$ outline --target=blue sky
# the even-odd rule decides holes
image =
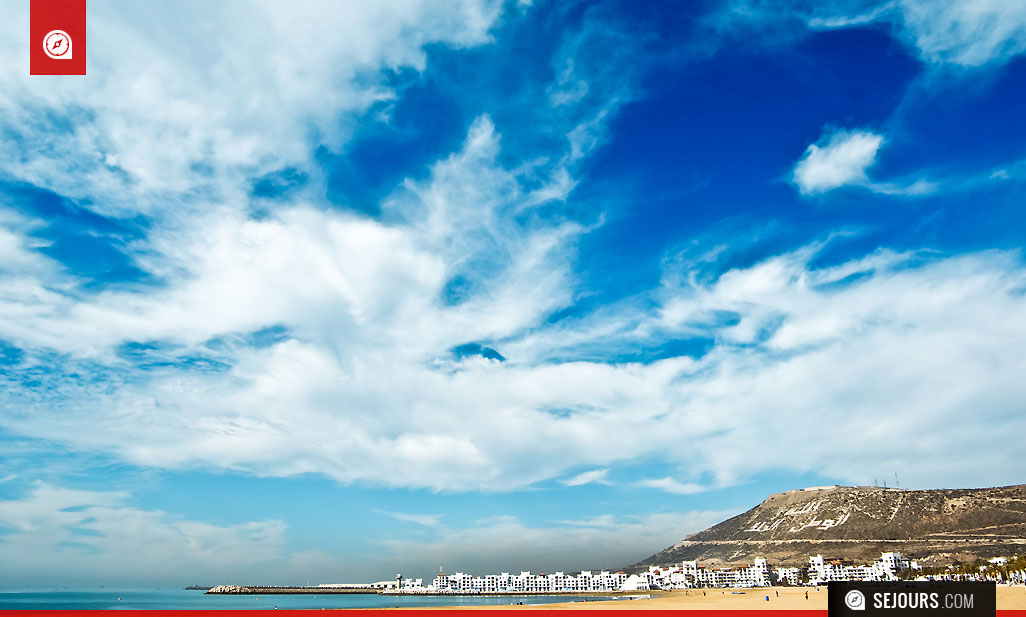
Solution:
[[[786,488],[895,481],[910,489],[1022,483],[1020,441],[1026,430],[1026,268],[1022,253],[1026,188],[1026,10],[1004,2],[653,3],[394,0],[338,8],[330,3],[186,2],[177,6],[91,1],[88,77],[28,77],[27,2],[6,2],[0,35],[0,576],[8,585],[314,583],[431,575],[438,568],[478,572],[622,567]]]

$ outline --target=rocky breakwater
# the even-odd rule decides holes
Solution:
[[[247,594],[252,593],[252,589],[243,586],[233,585],[219,585],[210,589],[205,593],[210,594]]]
[[[271,595],[303,594],[320,595],[345,594],[361,594],[372,595],[379,594],[382,590],[368,585],[337,586],[298,587],[292,586],[257,586],[219,585],[208,590],[206,594],[248,594]]]

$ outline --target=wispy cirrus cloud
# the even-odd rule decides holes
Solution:
[[[843,3],[818,7],[822,13],[837,12],[830,17],[816,17],[810,20],[811,26],[828,28],[867,24],[879,20],[890,20],[901,34],[926,62],[970,68],[983,66],[990,63],[1003,63],[1026,50],[1026,8],[1019,4],[992,0],[973,1],[965,0],[946,0],[938,3],[925,0],[898,0],[893,2],[880,2],[868,7],[863,3]],[[852,14],[846,12],[850,8],[856,8],[860,11]]]
[[[450,382],[471,383],[483,357],[456,357],[452,349],[480,349],[520,335],[572,301],[571,267],[576,239],[588,228],[569,217],[557,223],[528,214],[534,207],[563,200],[573,188],[575,164],[600,144],[607,115],[631,95],[625,88],[614,100],[595,95],[553,102],[553,120],[566,134],[556,152],[509,157],[491,117],[482,114],[470,123],[462,146],[431,164],[427,176],[402,181],[381,204],[382,220],[375,220],[291,195],[256,217],[242,189],[254,174],[310,157],[310,148],[344,143],[348,123],[387,93],[379,68],[424,67],[423,45],[439,42],[457,47],[488,44],[495,4],[467,2],[462,8],[419,21],[407,14],[355,47],[317,51],[316,66],[339,77],[317,76],[316,86],[334,93],[372,93],[350,107],[327,95],[314,110],[289,104],[290,118],[264,118],[256,108],[229,121],[207,119],[221,130],[210,135],[184,111],[215,104],[226,83],[204,89],[207,63],[183,68],[194,82],[175,113],[160,107],[123,118],[104,107],[103,82],[79,104],[92,112],[70,122],[73,129],[108,134],[107,120],[139,123],[131,144],[111,143],[106,151],[79,139],[69,156],[101,152],[104,165],[121,168],[98,179],[86,174],[73,189],[60,169],[56,179],[10,164],[15,175],[68,193],[45,195],[86,216],[124,216],[127,208],[153,218],[142,237],[121,248],[151,279],[153,286],[116,286],[89,279],[33,251],[31,229],[14,226],[4,245],[14,257],[41,269],[5,279],[0,336],[22,353],[14,373],[32,385],[12,391],[13,406],[71,410],[84,422],[95,414],[71,401],[97,394],[120,411],[98,420],[95,431],[74,445],[109,451],[135,464],[163,468],[232,464],[235,454],[263,459],[286,474],[317,471],[346,482],[367,481],[442,489],[492,485],[500,473],[475,440],[451,432]],[[574,56],[591,50],[582,40],[616,34],[588,22],[555,51],[560,65],[573,65],[572,76],[604,92],[630,74],[592,58],[573,63]],[[183,139],[211,139],[206,147],[167,148],[179,161],[135,157],[128,146],[156,142],[148,133],[165,131]],[[310,18],[300,10],[280,24],[260,10],[249,17],[252,30],[273,29],[283,37],[302,36]],[[19,411],[0,421],[13,431],[63,441],[73,435],[49,420],[23,422]],[[251,147],[237,156],[260,165],[207,167],[195,158],[196,151],[230,164],[219,148]],[[147,438],[128,444],[109,429],[145,416]],[[393,15],[385,8],[346,18],[346,29]],[[118,196],[99,208],[80,207],[73,197],[81,194]],[[300,59],[288,57],[284,73],[252,78],[282,79],[299,89],[307,82],[288,73]],[[406,17],[417,23],[416,35],[392,49],[388,38],[412,27]],[[562,473],[527,468],[516,486]],[[461,424],[483,431],[494,422],[492,401],[483,417]],[[211,49],[203,57],[232,66],[234,50]],[[282,147],[267,148],[265,124],[282,131]],[[199,431],[189,444],[166,441],[182,429]],[[20,114],[44,114],[43,108],[11,100]],[[98,29],[117,27],[119,16],[98,16]],[[521,439],[532,429],[519,419],[508,426]],[[71,357],[75,380],[53,363]],[[327,418],[328,441],[313,425]],[[26,139],[50,139],[45,131],[28,131]],[[363,376],[392,374],[393,385]],[[322,127],[324,109],[340,121]],[[412,422],[406,430],[394,431],[403,416]],[[156,38],[154,53],[174,42]],[[161,165],[162,174],[148,174],[146,165]],[[298,453],[298,442],[321,445]],[[231,41],[238,33],[227,27],[222,40]],[[127,194],[145,198],[127,205]],[[198,406],[182,417],[183,406]]]
[[[413,541],[389,540],[382,542],[382,559],[387,561],[393,555],[403,555],[418,571],[428,573],[437,571],[439,562],[443,562],[447,572],[461,571],[480,574],[495,572],[491,554],[501,554],[506,556],[500,571],[518,572],[524,570],[548,572],[619,568],[629,565],[680,540],[684,534],[700,530],[734,513],[726,511],[696,511],[692,512],[671,512],[630,516],[605,516],[579,521],[561,521],[558,525],[544,526],[527,525],[515,517],[501,517],[477,526],[460,529],[443,529],[435,539]]]
[[[796,2],[763,2],[759,0],[741,0],[728,3],[709,20],[720,32],[740,24],[758,33],[765,40],[784,42],[803,35],[803,29],[819,30],[868,27],[877,24],[888,28],[927,65],[940,68],[974,69],[1003,64],[1026,51],[1026,10],[1019,3],[996,0],[836,0],[811,4]]]
[[[438,527],[441,523],[442,514],[421,514],[415,513],[397,512],[375,509],[374,512],[388,516],[399,521],[411,523],[428,527]]]
[[[244,194],[251,179],[292,165],[311,174],[310,151],[319,146],[339,150],[354,132],[356,118],[374,104],[390,100],[396,94],[386,83],[387,71],[425,68],[425,46],[436,44],[462,48],[490,43],[489,30],[501,14],[501,3],[484,0],[442,4],[433,0],[382,2],[333,11],[318,2],[305,0],[288,4],[231,2],[212,4],[195,1],[145,8],[127,1],[90,7],[90,78],[74,84],[28,78],[19,62],[5,62],[0,69],[0,114],[8,132],[0,163],[6,174],[76,199],[90,199],[93,211],[121,216],[202,210]],[[0,54],[15,59],[27,45],[27,5],[10,7],[0,31]]]
[[[575,476],[559,481],[566,486],[579,486],[592,483],[609,484],[607,477],[610,471],[609,469],[596,469],[583,472]]]
[[[12,585],[59,579],[68,584],[105,584],[114,578],[124,584],[142,584],[166,580],[170,573],[188,580],[236,580],[241,576],[265,576],[296,555],[290,556],[284,545],[285,523],[274,520],[220,526],[183,518],[157,510],[145,510],[129,505],[130,495],[124,492],[76,490],[39,483],[21,498],[0,502],[0,525],[7,531],[0,542],[0,572]]]

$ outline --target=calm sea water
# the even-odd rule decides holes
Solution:
[[[587,601],[583,598],[568,596],[434,597],[408,597],[330,594],[325,595],[207,595],[200,591],[173,589],[62,589],[14,589],[0,590],[0,610],[53,609],[78,610],[131,609],[215,610],[220,609],[275,609],[388,608],[397,607],[507,605],[512,603],[537,604],[561,602]]]

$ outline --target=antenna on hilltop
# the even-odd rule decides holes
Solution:
[[[899,481],[897,472],[896,471],[894,475],[895,477],[895,484],[896,488],[900,489],[900,483]]]
[[[874,478],[874,487],[878,487],[878,485],[877,478]]]

